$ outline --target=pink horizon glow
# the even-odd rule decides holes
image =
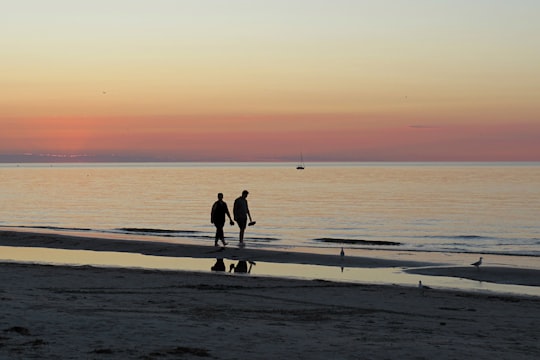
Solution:
[[[377,121],[363,121],[362,117],[347,116],[284,116],[222,117],[192,117],[188,120],[171,117],[141,118],[60,118],[38,119],[13,122],[8,130],[10,135],[0,146],[0,154],[56,154],[51,159],[82,161],[87,157],[105,159],[112,154],[127,159],[143,158],[158,161],[295,161],[301,151],[310,161],[540,161],[540,125],[533,123],[511,124],[441,124],[437,125],[409,124],[387,121],[379,125]]]
[[[502,2],[397,0],[392,2],[336,0],[256,1],[161,1],[158,6],[153,2],[120,0],[91,2],[26,0],[7,2],[4,7],[0,89],[0,161],[291,161],[295,161],[302,151],[307,161],[540,161],[540,42],[539,1]]]

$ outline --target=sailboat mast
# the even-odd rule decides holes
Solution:
[[[301,151],[300,158],[300,164],[295,168],[298,170],[303,170],[305,167],[303,157],[303,155]]]

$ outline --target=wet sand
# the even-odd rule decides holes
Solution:
[[[121,235],[121,239],[113,239],[21,231],[0,231],[0,246],[36,247],[43,248],[79,250],[104,251],[126,253],[136,253],[155,256],[205,258],[223,258],[231,260],[247,260],[262,261],[274,263],[285,263],[319,265],[352,268],[407,268],[406,272],[414,274],[434,276],[444,276],[503,284],[510,284],[532,286],[540,286],[540,270],[529,268],[487,266],[483,265],[479,270],[472,266],[447,266],[441,262],[436,263],[418,258],[414,260],[405,260],[402,256],[394,259],[371,256],[346,256],[342,258],[336,254],[326,254],[308,253],[297,251],[280,251],[257,249],[247,247],[240,249],[232,243],[225,248],[206,245],[179,244],[166,242],[135,241],[128,235]]]
[[[211,258],[221,257],[234,260],[239,259],[255,259],[259,261],[333,266],[360,267],[370,268],[377,267],[413,267],[434,265],[428,262],[384,259],[369,257],[346,257],[342,259],[341,256],[320,254],[305,253],[294,251],[279,251],[256,249],[247,247],[241,248],[232,243],[225,248],[211,246],[210,243],[203,245],[179,244],[164,242],[135,241],[128,235],[123,235],[124,239],[113,239],[30,232],[22,231],[0,231],[0,246],[40,247],[62,249],[122,252],[138,253],[146,255],[176,257]]]
[[[0,359],[163,359],[189,358],[232,359],[304,358],[315,359],[395,359],[449,359],[471,357],[479,359],[536,359],[540,357],[540,297],[496,295],[406,287],[354,284],[261,277],[226,273],[205,273],[114,268],[76,267],[2,263],[0,267]],[[0,233],[0,245],[48,247],[102,251],[133,251],[170,256],[216,257],[214,247],[168,244],[152,244],[70,237],[66,236],[11,231]],[[265,257],[264,261],[334,264],[336,256],[273,252],[258,250],[229,248],[230,257]],[[487,276],[503,281],[509,272],[487,267],[466,269],[471,276]],[[350,260],[349,266],[392,266],[393,260],[360,258]],[[413,271],[450,271],[455,273],[460,268],[428,268]],[[521,269],[514,269],[519,278],[529,278]],[[426,266],[431,264],[412,262],[408,266]],[[524,270],[533,277],[539,277],[533,270]]]
[[[490,266],[482,266],[478,269],[470,266],[468,267],[439,267],[416,269],[410,269],[406,271],[409,273],[424,275],[453,277],[493,283],[532,286],[540,286],[540,271],[531,269],[504,267]]]

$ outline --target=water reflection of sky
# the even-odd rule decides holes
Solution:
[[[311,280],[316,279],[332,281],[371,284],[391,284],[414,287],[419,281],[433,288],[449,289],[540,296],[540,288],[531,286],[510,285],[498,284],[448,277],[437,277],[404,273],[402,268],[343,268],[332,266],[261,262],[252,259],[255,263],[251,270],[251,275],[262,276],[307,279]],[[163,270],[209,272],[217,259],[204,259],[184,257],[151,256],[133,253],[54,249],[44,248],[16,247],[0,246],[0,262],[16,262],[61,265],[136,268]],[[238,264],[237,260],[224,259],[226,274],[231,264]]]

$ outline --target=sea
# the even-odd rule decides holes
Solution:
[[[206,244],[213,247],[215,229],[210,220],[211,206],[221,191],[231,211],[235,199],[245,190],[249,190],[248,203],[255,225],[247,228],[245,238],[248,247],[265,249],[337,252],[342,246],[348,254],[355,250],[371,251],[375,254],[422,253],[424,259],[445,254],[457,254],[475,260],[480,256],[494,256],[498,258],[521,259],[528,267],[540,268],[540,163],[403,163],[368,162],[364,163],[307,163],[304,170],[297,170],[294,163],[64,163],[0,164],[0,227],[22,229],[30,231],[69,232],[83,236],[96,234],[121,236],[128,239],[132,236],[140,240]],[[234,245],[238,239],[238,227],[225,225],[225,239]]]

